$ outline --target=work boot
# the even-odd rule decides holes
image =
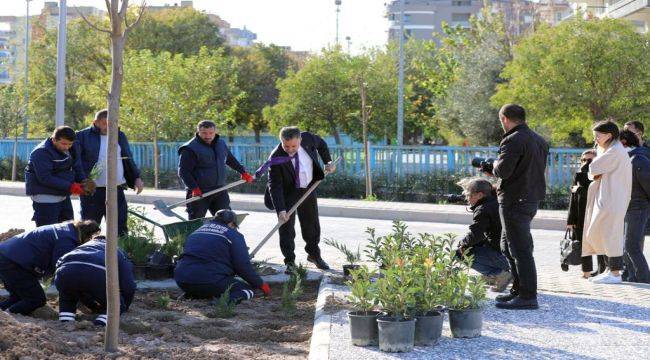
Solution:
[[[496,307],[501,309],[520,310],[534,310],[539,308],[538,303],[536,298],[530,299],[523,299],[519,296],[515,296],[512,300],[505,302],[500,302],[496,303]]]
[[[507,294],[499,295],[495,298],[496,302],[500,303],[507,302],[513,299],[518,296],[518,293],[516,292],[512,292],[511,290],[511,292]]]
[[[318,269],[325,270],[329,270],[330,268],[328,264],[319,256],[319,257],[308,256],[307,259],[310,262],[314,263]]]
[[[491,287],[491,291],[496,292],[503,292],[512,281],[512,276],[510,272],[508,271],[504,271],[494,276],[494,286]]]
[[[284,273],[288,275],[289,275],[293,274],[296,268],[296,265],[294,261],[285,262],[286,268]]]

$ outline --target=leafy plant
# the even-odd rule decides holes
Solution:
[[[368,235],[368,244],[363,252],[369,260],[375,263],[380,267],[384,264],[381,251],[383,247],[383,237],[377,237],[375,229],[369,227],[365,230]]]
[[[232,286],[231,284],[217,300],[214,305],[214,315],[219,318],[229,318],[235,316],[235,311],[236,303],[230,300],[230,295]]]
[[[303,288],[302,284],[307,274],[306,270],[301,264],[293,270],[288,281],[283,284],[283,288],[281,300],[281,310],[287,314],[293,314],[296,309],[296,301],[303,293]]]
[[[335,240],[331,239],[324,239],[324,243],[335,248],[345,255],[347,261],[350,265],[354,265],[361,260],[361,254],[358,246],[356,252],[354,252],[350,249],[344,244]]]
[[[49,277],[47,278],[43,278],[41,281],[41,286],[44,292],[46,292],[49,287],[51,286],[53,279],[53,277]]]
[[[103,166],[101,164],[97,163],[96,163],[91,170],[89,176],[90,179],[96,180],[99,176],[103,170]]]
[[[414,282],[414,273],[411,265],[407,259],[397,257],[394,264],[381,271],[383,276],[379,277],[376,282],[377,295],[377,299],[382,308],[391,315],[399,319],[406,318],[410,318],[413,314],[413,310],[415,306],[417,288]]]
[[[127,253],[128,257],[132,260],[134,264],[139,265],[145,264],[148,260],[149,255],[158,249],[158,245],[154,243],[150,240],[144,237],[140,237],[129,234],[123,236],[118,239],[118,244],[121,249]]]
[[[168,308],[171,301],[171,297],[167,294],[165,294],[158,296],[154,301],[155,305],[159,308],[163,309],[167,309]]]
[[[450,285],[453,290],[449,292],[449,296],[448,307],[459,310],[466,309],[478,309],[482,307],[486,299],[486,283],[481,277],[477,276],[469,275],[468,270],[471,265],[473,260],[473,256],[467,256],[458,262],[461,265],[454,268],[449,279]]]
[[[168,242],[167,242],[161,246],[161,251],[168,256],[172,258],[178,257],[182,254],[184,245],[184,236],[180,234],[171,237]]]
[[[370,270],[365,264],[359,268],[350,271],[351,277],[352,278],[345,283],[350,287],[351,293],[347,298],[357,310],[367,312],[371,311],[376,304],[376,290],[375,286],[371,280],[376,273],[374,270]]]

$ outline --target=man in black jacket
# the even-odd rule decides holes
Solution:
[[[500,144],[498,157],[493,166],[493,175],[499,178],[497,189],[500,215],[502,225],[501,250],[509,260],[513,281],[513,285],[510,294],[497,296],[497,307],[508,309],[537,309],[537,278],[535,262],[533,256],[533,240],[530,231],[530,224],[537,211],[540,201],[544,199],[546,190],[545,171],[549,149],[548,145],[544,139],[529,128],[526,123],[524,107],[513,104],[507,104],[502,107],[499,113],[499,118],[505,133]]]
[[[279,221],[284,222],[279,231],[281,249],[287,268],[286,272],[290,273],[295,267],[295,213],[290,216],[287,214],[290,209],[315,181],[324,179],[325,173],[318,161],[319,155],[325,165],[325,171],[330,172],[335,171],[328,147],[324,140],[318,136],[309,132],[302,132],[296,127],[284,127],[280,132],[281,143],[274,149],[270,156],[269,161],[256,172],[258,176],[269,167],[269,179],[265,194],[265,204],[269,209],[277,211]],[[306,243],[305,249],[308,255],[307,260],[313,263],[320,269],[326,270],[330,268],[321,257],[319,246],[320,236],[320,228],[316,195],[313,191],[297,209],[303,239]]]
[[[463,192],[473,212],[473,222],[469,227],[469,231],[459,243],[458,253],[461,257],[472,255],[473,259],[472,268],[487,278],[490,283],[494,284],[492,291],[502,292],[512,280],[512,276],[509,271],[509,265],[507,260],[500,250],[501,226],[499,214],[499,207],[492,184],[487,180],[479,178],[465,178],[457,184],[463,188]]]

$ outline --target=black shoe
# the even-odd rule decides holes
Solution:
[[[325,270],[329,270],[330,268],[328,264],[320,257],[316,257],[308,256],[307,259],[310,262],[314,263],[318,269]]]
[[[501,309],[522,310],[534,310],[539,308],[538,304],[537,299],[523,299],[518,296],[507,302],[502,302],[496,303],[496,307]]]
[[[292,275],[296,268],[296,266],[295,262],[291,261],[286,263],[285,262],[286,268],[284,273],[288,275]]]
[[[495,300],[496,300],[497,303],[503,303],[508,302],[517,297],[518,295],[517,293],[511,292],[510,293],[496,296]]]

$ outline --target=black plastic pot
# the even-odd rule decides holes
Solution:
[[[358,269],[361,266],[357,265],[353,265],[347,264],[349,265],[343,265],[343,273],[345,277],[350,276],[350,271]]]
[[[173,270],[171,265],[147,265],[145,270],[146,280],[156,280],[169,279],[170,275]]]
[[[432,346],[437,344],[442,334],[443,323],[444,319],[444,314],[437,311],[431,311],[421,315],[416,315],[415,334],[414,342],[416,346]]]
[[[348,313],[350,325],[351,341],[354,346],[378,346],[378,334],[377,317],[384,314],[377,311],[353,311]]]
[[[145,280],[146,278],[146,271],[147,265],[140,265],[134,264],[133,267],[133,273],[135,280]]]
[[[451,332],[454,338],[472,338],[481,336],[481,332],[483,323],[483,309],[467,309],[459,310],[449,309],[449,319]]]
[[[408,352],[413,350],[414,342],[415,325],[416,321],[415,319],[407,319],[385,316],[377,318],[378,330],[379,350],[386,352]]]

